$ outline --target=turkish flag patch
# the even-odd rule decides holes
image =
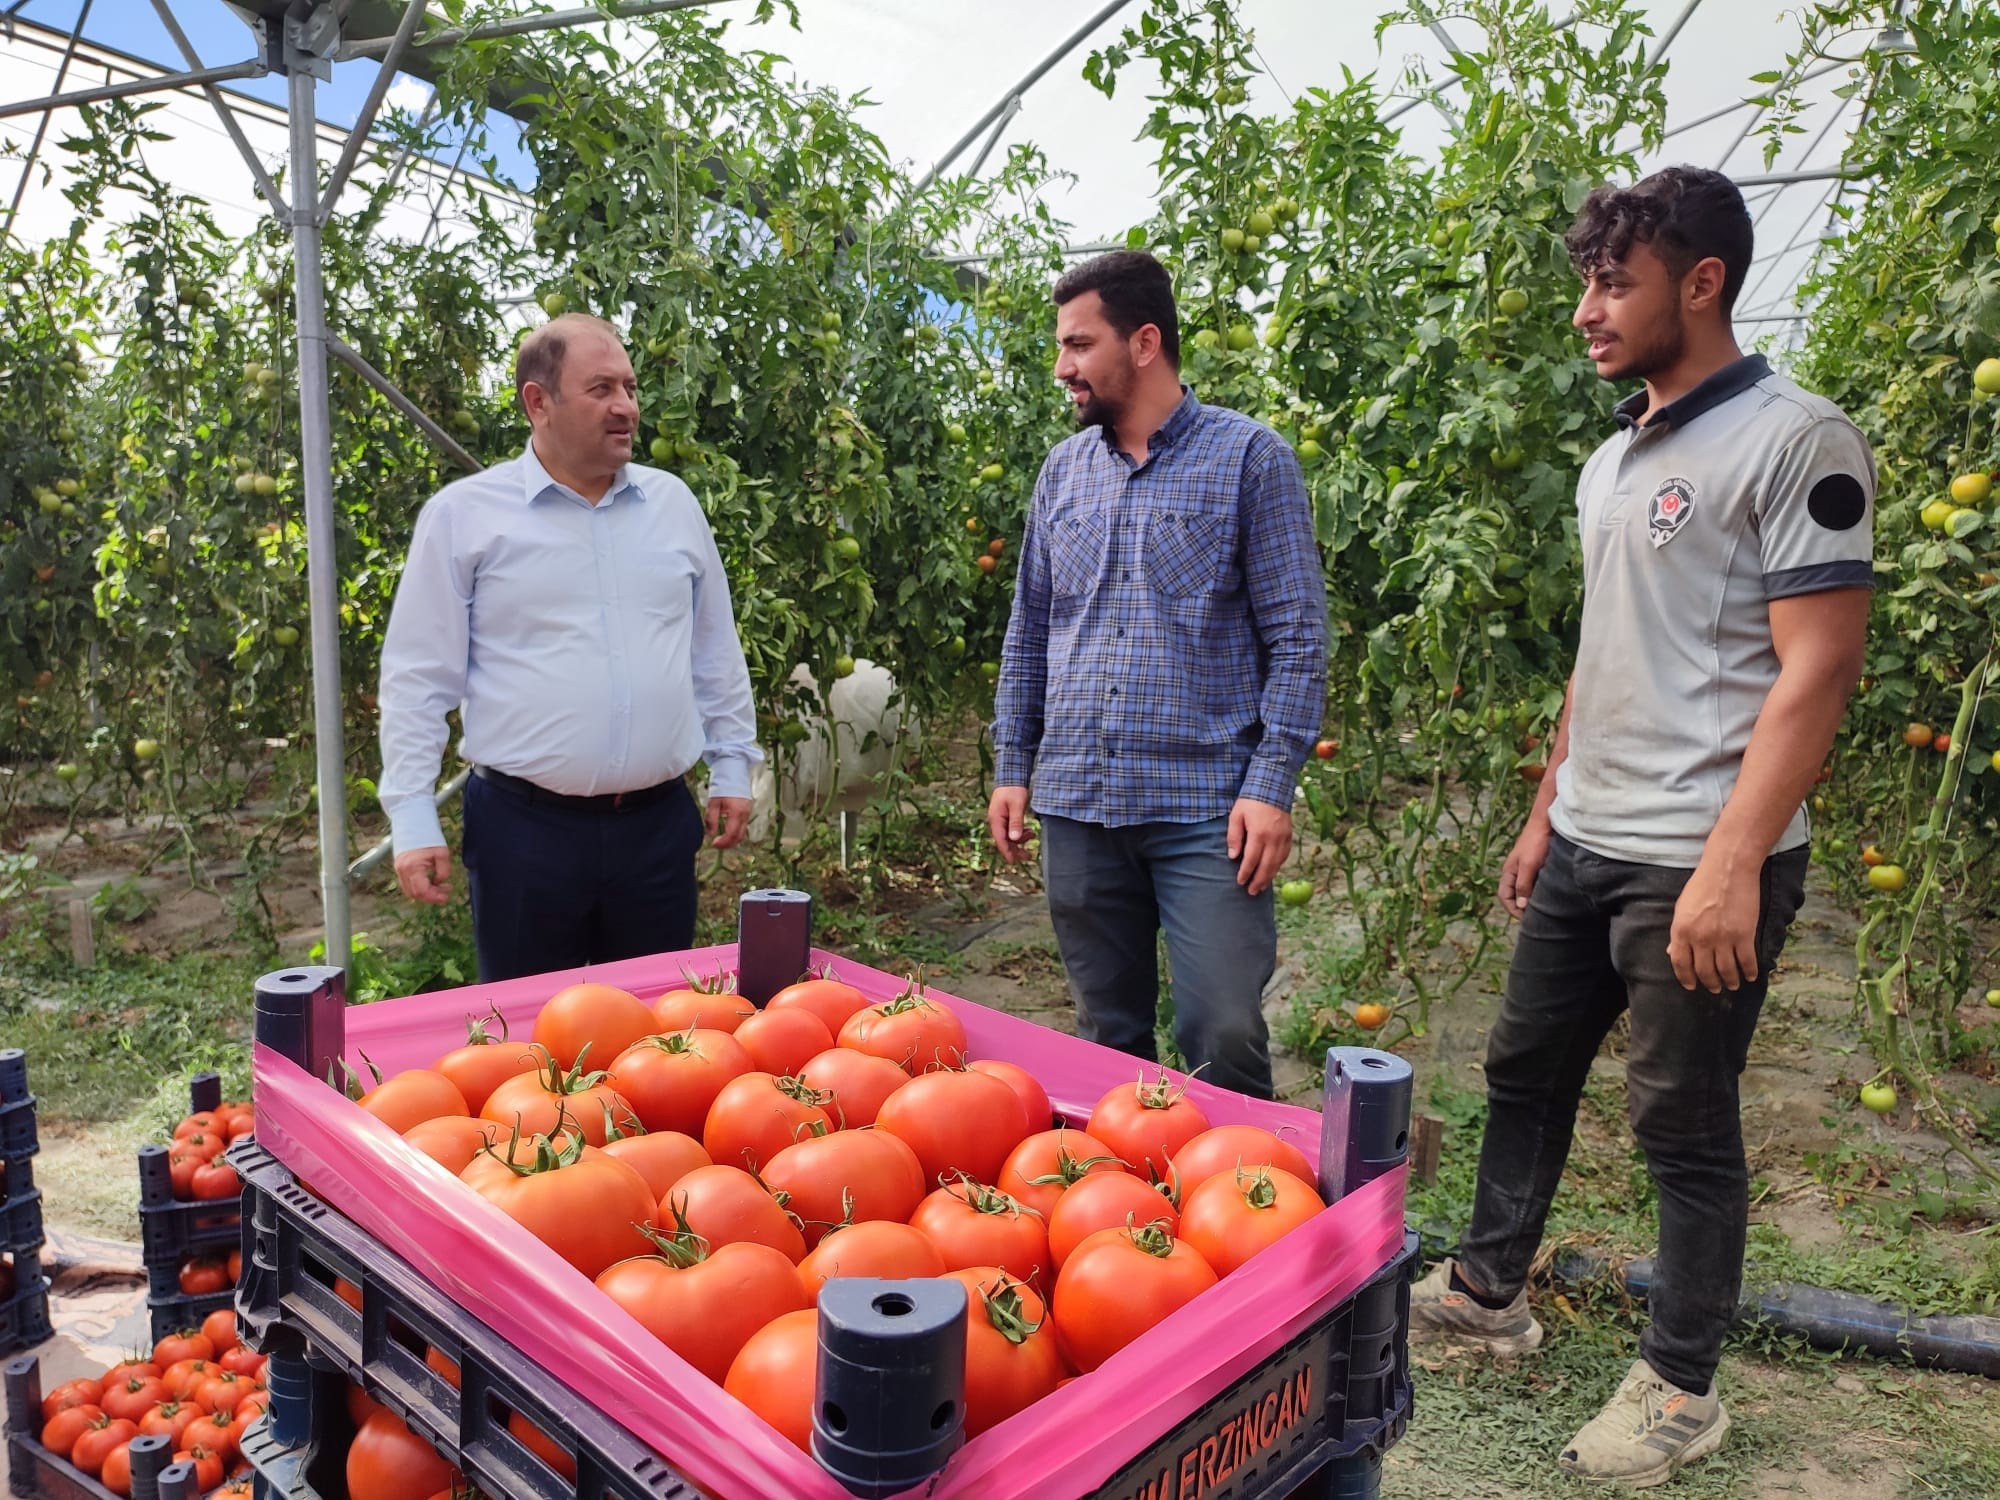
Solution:
[[[1654,493],[1648,506],[1648,526],[1650,539],[1656,549],[1670,541],[1689,520],[1695,508],[1695,490],[1690,480],[1675,476],[1663,482]]]

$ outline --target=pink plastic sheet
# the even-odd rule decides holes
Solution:
[[[260,1046],[253,1053],[259,1141],[317,1193],[569,1389],[595,1393],[600,1408],[719,1500],[761,1500],[774,1495],[839,1500],[848,1493],[801,1452],[666,1349],[579,1273],[384,1125],[284,1058]],[[1035,1500],[1085,1494],[1364,1284],[1401,1247],[1404,1175],[1400,1168],[1332,1206],[1082,1379],[965,1445],[938,1477],[911,1493],[968,1500]],[[428,1063],[463,1040],[466,1018],[497,1008],[517,1037],[526,1037],[541,1004],[562,985],[585,978],[626,988],[648,999],[696,974],[735,965],[733,944],[351,1008],[346,1013],[347,1058],[356,1064],[364,1053],[386,1075]],[[1108,1088],[1135,1078],[1140,1065],[1126,1056],[932,989],[929,995],[961,1016],[972,1056],[1010,1059],[1037,1074],[1059,1112],[1081,1119]],[[1252,1123],[1279,1132],[1317,1162],[1320,1116],[1311,1110],[1260,1101],[1182,1078],[1212,1123]],[[893,996],[906,981],[816,950],[813,959],[875,999]]]

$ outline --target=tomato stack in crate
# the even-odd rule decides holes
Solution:
[[[282,971],[259,982],[255,1070],[261,1137],[232,1148],[250,1223],[238,1308],[246,1341],[270,1354],[271,1414],[243,1446],[266,1482],[284,1494],[349,1486],[387,1456],[434,1462],[441,1490],[463,1477],[488,1496],[932,1496],[1291,1495],[1303,1485],[1367,1496],[1410,1414],[1406,1307],[1416,1248],[1401,1219],[1410,1075],[1401,1059],[1362,1049],[1334,1049],[1324,1113],[1250,1100],[818,951],[777,959],[756,947],[750,895],[740,944],[345,1010],[338,969]],[[813,980],[779,996],[733,994],[727,976],[812,971]],[[365,1055],[383,1080],[356,1103],[328,1085]]]
[[[0,1356],[34,1346],[51,1337],[48,1284],[40,1259],[44,1236],[41,1194],[33,1182],[33,1158],[39,1149],[34,1097],[28,1090],[26,1057],[20,1048],[0,1049]]]
[[[252,1118],[248,1103],[223,1100],[219,1075],[206,1071],[189,1079],[190,1107],[167,1144],[141,1147],[138,1153],[141,1240],[153,1339],[199,1324],[210,1312],[230,1306],[240,1270],[241,1184],[236,1172],[221,1156],[231,1141],[251,1134]]]

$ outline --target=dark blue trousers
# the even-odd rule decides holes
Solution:
[[[634,809],[590,811],[561,807],[474,775],[465,786],[463,856],[468,877],[480,980],[494,981],[692,947],[697,907],[695,857],[705,837],[700,812],[683,782],[659,801]]]

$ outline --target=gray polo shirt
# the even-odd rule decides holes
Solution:
[[[1872,586],[1873,459],[1867,442],[1836,406],[1772,372],[1762,356],[1749,356],[1718,372],[1640,425],[1647,398],[1643,390],[1618,406],[1619,430],[1589,458],[1578,484],[1578,514],[1585,587],[1566,759],[1558,769],[1551,825],[1572,842],[1607,857],[1658,866],[1693,868],[1730,795],[1759,712],[1780,671],[1769,628],[1768,601],[1822,590]],[[1773,849],[1793,848],[1809,838],[1804,807],[1798,809]]]

